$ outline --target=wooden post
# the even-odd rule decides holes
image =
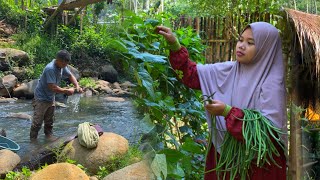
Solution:
[[[80,34],[82,34],[83,24],[83,13],[81,10],[80,19]]]
[[[294,112],[293,111],[295,102],[297,102],[296,98],[297,99],[295,94],[291,94],[290,114],[290,139],[289,158],[289,162],[290,162],[288,175],[291,176],[289,179],[294,180],[301,180],[302,175],[301,171],[302,161],[301,155],[302,157],[301,142],[301,120],[299,112],[298,114]]]
[[[59,7],[55,10],[53,14],[46,20],[44,27],[44,29],[47,29],[51,22],[59,12],[63,10],[62,7],[64,6],[62,6],[66,1],[67,0],[63,0]]]
[[[302,170],[301,172],[302,164],[302,152],[301,119],[301,114],[296,112],[294,112],[294,105],[298,106],[302,103],[298,101],[297,91],[298,87],[295,87],[299,85],[297,85],[293,87],[290,93],[291,97],[290,100],[291,100],[290,109],[290,131],[289,162],[289,171],[288,175],[291,176],[289,179],[294,180],[301,180],[302,178]],[[296,40],[296,47],[293,49],[292,66],[295,67],[299,66],[299,63],[303,57],[299,54],[299,50],[300,46],[297,46],[298,42]],[[298,74],[294,74],[292,75],[294,79],[299,78]],[[297,72],[292,72],[295,73]]]
[[[199,35],[200,31],[200,21],[199,17],[196,17],[195,20],[195,29],[197,34]]]

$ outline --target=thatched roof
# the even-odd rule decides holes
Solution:
[[[308,65],[312,66],[316,65],[315,70],[316,75],[319,79],[320,75],[320,16],[312,14],[305,13],[300,11],[289,9],[285,9],[285,13],[286,12],[290,21],[291,19],[295,28],[295,33],[297,34],[299,42],[301,48],[301,52],[303,56],[303,62]]]

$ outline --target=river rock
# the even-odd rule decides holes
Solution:
[[[127,89],[132,88],[137,86],[132,83],[128,81],[126,81],[120,84],[120,85],[122,89]]]
[[[13,64],[17,65],[20,67],[27,65],[31,64],[29,56],[26,52],[20,50],[9,48],[0,48],[0,71],[8,71]]]
[[[110,85],[111,84],[107,81],[102,80],[98,80],[97,82],[96,80],[96,85],[97,83],[96,87],[100,87],[107,86],[109,87]]]
[[[26,97],[28,99],[32,99],[34,96],[34,91],[39,81],[40,80],[37,79],[33,80],[27,83],[23,83],[19,86],[13,90],[13,96],[20,98],[21,97]]]
[[[84,93],[84,96],[89,97],[91,97],[93,94],[92,90],[88,89],[86,89]]]
[[[8,98],[0,97],[0,103],[12,103],[18,100],[16,99],[18,98]]]
[[[28,114],[24,113],[9,113],[7,116],[7,117],[12,118],[24,119],[32,121],[30,120],[32,120],[32,116]]]
[[[105,97],[104,100],[114,102],[123,102],[126,100],[124,98],[118,97]]]
[[[106,65],[101,66],[98,70],[99,71],[99,75],[100,79],[108,81],[112,83],[116,82],[117,80],[118,82],[118,73],[114,67],[110,64]]]
[[[115,89],[121,89],[120,84],[118,82],[114,82],[112,85],[112,88]]]
[[[52,151],[52,150],[60,148],[62,148],[71,141],[75,139],[77,133],[73,133],[59,138],[57,140],[44,145],[33,151],[26,153],[22,156],[21,161],[14,170],[15,171],[21,171],[22,168],[25,167],[29,168],[31,170],[35,170],[46,164],[50,164],[55,163],[57,159],[56,156],[56,152]]]
[[[30,179],[33,180],[64,180],[62,179],[69,180],[89,180],[89,178],[85,173],[85,172],[75,165],[74,164],[64,163],[58,163],[56,164],[52,164],[37,172],[33,175],[32,175]]]
[[[13,67],[12,70],[12,74],[16,76],[20,81],[26,79],[27,76],[27,72],[26,68],[20,67]]]
[[[18,155],[11,151],[6,149],[2,149],[4,150],[0,150],[0,174],[5,174],[14,169],[20,161],[20,157]]]
[[[112,94],[113,92],[110,86],[112,86],[110,85],[112,84],[107,81],[102,80],[98,80],[97,82],[96,80],[96,85],[95,89],[99,91],[100,92],[106,93],[108,94]]]
[[[112,94],[113,92],[113,91],[110,87],[106,86],[104,86],[100,88],[99,87],[100,91],[101,91],[108,94]]]
[[[124,155],[128,150],[129,145],[128,144],[128,140],[121,136],[114,133],[106,132],[101,136],[100,136],[98,144],[96,148],[92,149],[88,149],[80,145],[78,139],[75,139],[68,143],[62,152],[62,156],[64,156],[70,159],[74,160],[78,163],[81,164],[88,169],[88,171],[94,174],[99,170],[99,166],[103,166],[107,163],[111,161],[114,156]]]
[[[155,178],[155,176],[153,174],[149,164],[148,165],[147,161],[142,161],[128,166],[124,168],[114,172],[105,177],[103,180],[120,180],[118,179],[125,180],[154,180]]]
[[[9,97],[11,96],[11,93],[13,89],[16,85],[17,84],[17,80],[16,76],[12,75],[7,75],[3,77],[0,81],[0,96]]]

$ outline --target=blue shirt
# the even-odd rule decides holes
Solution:
[[[53,61],[46,65],[37,85],[35,89],[34,96],[35,94],[35,99],[42,101],[46,101],[51,102],[55,101],[55,92],[51,91],[48,86],[49,83],[55,84],[59,87],[62,77],[70,77],[71,73],[67,67],[61,68],[57,67],[55,64],[55,58]]]

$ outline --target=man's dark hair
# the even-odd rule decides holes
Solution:
[[[63,61],[67,62],[71,61],[71,54],[66,50],[61,50],[57,53],[56,58],[57,59],[59,59]]]

